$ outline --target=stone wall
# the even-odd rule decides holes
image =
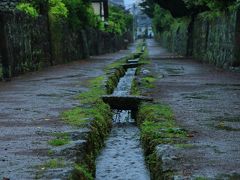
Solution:
[[[30,17],[22,13],[13,10],[19,0],[2,0],[0,3],[0,19],[1,32],[0,36],[1,42],[1,49],[2,59],[0,55],[0,62],[3,66],[3,72],[5,77],[10,76],[14,76],[29,71],[34,71],[51,65],[58,64],[89,57],[89,55],[97,55],[116,51],[124,48],[126,44],[124,42],[125,36],[121,36],[104,32],[90,28],[81,29],[77,30],[70,27],[67,21],[56,22],[52,19],[48,17],[47,13],[43,13],[36,18]]]
[[[211,20],[204,20],[199,16],[194,18],[193,24],[193,28],[189,29],[190,24],[186,23],[185,26],[181,26],[177,31],[171,31],[166,37],[166,32],[162,34],[161,40],[162,44],[173,52],[183,55],[188,55],[192,56],[197,59],[209,63],[217,65],[215,66],[226,68],[240,66],[240,58],[239,54],[240,48],[240,42],[237,40],[240,39],[239,28],[239,16],[237,12],[233,12],[231,13],[226,13],[219,17],[217,17]]]
[[[193,56],[204,61],[209,62],[218,66],[227,68],[227,67],[236,65],[237,58],[235,50],[236,26],[236,12],[231,14],[226,14],[211,21],[204,21],[199,18],[197,18],[194,25],[193,42]]]
[[[16,75],[23,72],[37,70],[42,67],[50,65],[50,52],[49,37],[49,33],[47,29],[47,16],[41,16],[35,19],[33,19],[20,13],[10,13],[8,14],[4,14],[5,18],[5,34],[7,46],[8,54],[8,61],[11,75]]]
[[[170,31],[165,32],[161,34],[160,39],[161,43],[172,52],[174,52],[179,54],[186,55],[187,54],[187,50],[188,34],[188,27],[189,23],[186,22],[186,24],[184,24],[176,29],[173,30],[169,32]]]

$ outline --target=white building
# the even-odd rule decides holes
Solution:
[[[132,10],[134,17],[134,22],[135,38],[152,38],[154,35],[152,25],[152,20],[145,14],[141,11],[140,7],[136,4],[134,4]]]

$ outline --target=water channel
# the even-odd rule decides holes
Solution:
[[[140,142],[140,132],[134,121],[131,117],[131,111],[124,111],[114,110],[113,123],[113,127],[109,137],[105,143],[105,147],[100,154],[96,161],[96,180],[149,180],[150,176],[149,172],[145,164],[144,158],[144,154]],[[126,73],[124,77],[121,78],[113,94],[117,96],[126,96],[130,94],[131,86],[133,80],[136,72],[136,68],[129,68]]]

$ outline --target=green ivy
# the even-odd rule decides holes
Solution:
[[[190,21],[191,20],[187,17],[179,18],[174,18],[169,11],[162,8],[158,5],[155,5],[154,11],[153,15],[154,13],[153,23],[153,27],[155,34],[158,34],[164,32],[176,31],[180,28],[185,27],[186,23],[189,23]]]
[[[18,4],[17,4],[16,8],[21,11],[27,14],[32,17],[37,17],[39,15],[36,9],[32,4],[28,3],[20,3]]]
[[[91,27],[97,29],[107,32],[118,34],[122,34],[128,31],[132,31],[132,26],[133,18],[131,14],[127,12],[122,8],[114,6],[110,6],[109,11],[109,17],[106,23],[102,20],[99,16],[95,14],[90,0],[32,0],[31,3],[26,2],[26,0],[22,0],[17,6],[17,10],[18,9],[33,17],[37,17],[40,11],[40,7],[44,6],[48,7],[48,12],[51,18],[56,22],[61,22],[64,17],[73,29],[79,29],[87,27]]]
[[[127,12],[121,8],[114,6],[110,6],[109,12],[108,25],[108,26],[105,31],[110,32],[116,33],[118,34],[122,34],[128,31],[131,31],[132,29],[132,25],[133,19],[132,15]]]
[[[63,0],[49,0],[50,11],[50,15],[51,14],[57,17],[67,17],[68,15],[68,10],[65,5],[62,1]]]

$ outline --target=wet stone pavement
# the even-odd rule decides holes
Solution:
[[[159,46],[156,42],[149,40],[148,42],[150,58],[152,59],[152,64],[149,68],[157,77],[156,87],[150,91],[155,99],[170,105],[174,112],[176,117],[177,124],[191,133],[193,137],[188,140],[189,145],[178,152],[177,157],[177,163],[172,164],[172,168],[180,175],[186,177],[206,177],[214,179],[218,178],[221,179],[240,179],[240,74],[218,69],[212,65],[208,65],[192,60],[180,58],[166,58],[173,55]]]
[[[86,60],[82,60],[63,65],[52,67],[39,72],[35,72],[20,76],[7,83],[0,82],[0,142],[1,146],[0,151],[0,180],[4,177],[12,179],[32,179],[36,178],[36,166],[42,164],[49,159],[48,151],[50,147],[47,142],[51,138],[51,134],[55,132],[59,132],[71,130],[73,128],[61,122],[59,117],[60,113],[66,109],[73,107],[79,104],[79,103],[74,97],[80,93],[87,90],[86,85],[87,80],[104,74],[103,70],[106,65],[124,56],[133,51],[133,45],[130,49],[111,54],[96,56]]]

